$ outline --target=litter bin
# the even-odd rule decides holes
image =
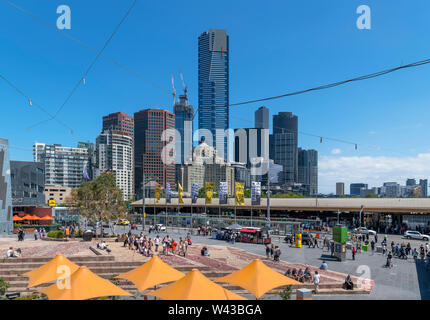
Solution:
[[[87,231],[83,233],[83,240],[86,241],[92,241],[93,236],[93,232],[89,230],[87,230]]]

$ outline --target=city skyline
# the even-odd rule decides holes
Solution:
[[[101,129],[93,124],[103,115],[119,111],[131,114],[147,106],[161,106],[171,111],[170,74],[181,68],[186,78],[189,89],[190,104],[197,105],[197,36],[212,27],[224,28],[234,41],[230,42],[230,99],[232,103],[252,98],[269,96],[296,88],[301,89],[314,85],[347,78],[351,75],[363,74],[423,58],[420,52],[426,52],[428,44],[416,41],[417,37],[409,37],[413,33],[428,30],[421,15],[414,19],[414,27],[393,23],[410,10],[405,4],[391,9],[374,4],[371,9],[389,11],[391,19],[379,17],[372,30],[366,33],[355,28],[356,4],[341,3],[322,17],[317,14],[324,6],[313,1],[314,5],[306,15],[302,5],[292,3],[290,8],[297,12],[280,27],[281,17],[272,6],[264,9],[271,13],[272,21],[262,31],[248,23],[258,15],[257,10],[251,8],[249,16],[239,18],[247,28],[231,23],[228,16],[220,18],[218,9],[211,13],[205,12],[203,4],[192,7],[173,6],[186,15],[204,12],[192,27],[184,27],[183,32],[172,40],[168,47],[181,48],[174,53],[164,53],[162,44],[158,43],[153,50],[139,50],[139,56],[130,51],[130,34],[142,37],[142,33],[135,31],[145,5],[139,4],[121,29],[106,53],[145,75],[152,81],[163,84],[166,93],[161,94],[147,83],[135,78],[105,61],[100,61],[88,77],[85,84],[60,115],[59,119],[68,123],[75,131],[74,136],[55,121],[27,130],[35,122],[44,120],[46,116],[30,107],[10,88],[2,82],[3,103],[10,108],[0,108],[0,116],[13,118],[0,129],[0,134],[11,142],[11,160],[31,160],[31,147],[35,141],[73,146],[79,141],[93,141]],[[428,99],[424,84],[427,73],[424,67],[395,75],[308,95],[264,103],[270,109],[271,115],[285,111],[292,112],[300,117],[302,132],[359,142],[358,151],[353,146],[324,139],[320,145],[319,138],[299,134],[300,147],[319,150],[319,190],[324,193],[335,192],[335,181],[343,181],[347,184],[356,181],[365,181],[370,185],[380,185],[385,181],[402,181],[412,176],[422,180],[430,176],[426,163],[430,160],[429,149],[424,139],[427,130],[422,120]],[[11,13],[4,18],[12,31],[4,34],[5,44],[10,50],[2,51],[3,59],[9,61],[3,74],[34,99],[51,111],[56,109],[93,55],[73,43],[38,24],[9,6],[2,4],[2,9]],[[106,19],[92,30],[83,29],[89,9],[77,4],[72,6],[74,21],[70,34],[89,43],[103,34],[107,34],[118,19],[116,10],[125,10],[124,5],[116,4],[109,8],[100,8]],[[321,27],[304,48],[297,46],[300,41],[290,37],[288,42],[282,40],[293,26],[298,34],[305,34],[303,17],[310,17]],[[235,128],[249,127],[253,125],[237,118],[249,118],[262,104],[230,108],[230,127]],[[50,4],[24,4],[29,11],[46,18]],[[319,35],[321,39],[345,43],[343,47],[325,52],[327,45],[316,39]],[[166,23],[155,35],[149,35],[145,44],[156,43],[155,38],[168,33],[170,24]],[[150,66],[143,61],[152,61],[154,52],[167,63]],[[25,26],[29,34],[13,31],[17,23]],[[335,30],[327,24],[329,20],[337,26],[345,26],[343,31]],[[265,45],[270,50],[257,50],[258,46],[249,47],[251,43]],[[378,42],[384,49],[382,53],[371,45]],[[404,105],[409,105],[415,112],[404,113]],[[240,5],[232,4],[232,15],[239,10]],[[385,118],[386,108],[390,108],[390,122]],[[58,57],[58,45],[67,52]],[[425,12],[429,6],[421,3],[421,12]],[[306,52],[307,46],[312,46],[312,55]],[[18,118],[23,124],[16,131]],[[62,71],[59,78],[56,71],[59,66]],[[315,65],[316,61],[324,61],[324,65]],[[349,112],[344,114],[343,108],[347,105]],[[167,6],[161,5],[161,11],[167,10]],[[403,42],[401,49],[396,42]],[[149,3],[147,9],[155,9]],[[252,71],[246,67],[253,64]],[[360,59],[364,53],[367,59]]]

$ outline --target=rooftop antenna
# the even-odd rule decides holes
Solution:
[[[179,74],[180,72],[180,76],[182,83],[184,94],[186,97],[187,93],[187,87],[184,80],[182,72],[180,70]]]
[[[174,83],[174,79],[173,74],[172,72],[171,78],[172,84],[172,88],[173,102],[173,106],[175,105],[176,99],[176,91]]]

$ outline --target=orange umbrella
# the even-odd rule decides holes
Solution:
[[[51,282],[56,280],[61,277],[65,273],[71,274],[77,270],[79,266],[75,264],[68,259],[62,254],[58,254],[56,257],[44,265],[36,269],[29,272],[22,274],[29,278],[28,288],[36,286],[45,283]]]
[[[82,266],[71,275],[69,279],[65,279],[61,282],[58,282],[38,291],[47,295],[50,300],[83,300],[100,297],[109,296],[132,296],[131,294],[118,287],[108,280],[98,276],[89,270],[86,266]]]
[[[178,280],[185,276],[185,274],[171,267],[160,259],[158,256],[155,256],[147,262],[141,266],[128,272],[118,275],[116,278],[129,280],[134,283],[140,292],[145,290],[156,285],[164,283]]]
[[[22,216],[22,220],[36,220],[40,218],[36,216],[32,216],[28,214],[26,214],[23,218]]]
[[[49,216],[45,216],[41,218],[38,219],[41,220],[53,220],[55,219]]]
[[[155,291],[151,291],[148,295],[158,297],[167,300],[247,300],[247,299],[228,290],[206,278],[198,269],[193,269],[188,274],[179,280],[171,284],[165,286]]]
[[[243,288],[249,291],[257,298],[259,298],[272,289],[280,286],[287,285],[302,284],[275,271],[267,266],[260,260],[256,259],[245,267],[226,276],[219,278],[214,282],[220,282],[233,284]]]
[[[17,215],[14,215],[13,217],[13,221],[22,221],[23,219]]]

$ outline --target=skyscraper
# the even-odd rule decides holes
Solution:
[[[298,148],[298,183],[301,183],[303,185],[306,195],[316,195],[318,192],[318,155],[317,151],[312,149],[306,150]]]
[[[179,103],[176,103],[174,107],[175,121],[175,126],[178,134],[176,137],[176,164],[182,164],[192,155],[193,129],[193,123],[194,111],[193,107],[188,102],[187,95],[180,95],[179,99]]]
[[[225,130],[229,128],[229,37],[225,30],[217,29],[211,29],[207,32],[203,32],[198,39],[198,98],[199,114],[198,121],[200,130],[208,130],[201,135],[205,137],[205,142],[210,143],[219,150],[220,155],[223,154],[223,159],[228,160],[228,141],[224,134]],[[212,142],[207,136],[210,132],[212,136]]]
[[[168,181],[173,189],[176,185],[175,172],[175,115],[167,110],[161,109],[145,109],[134,114],[135,136],[135,187],[136,199],[142,199],[142,185],[143,179],[142,175],[143,169],[145,174],[146,182],[153,181],[165,186]],[[166,137],[162,136],[165,131]],[[168,157],[171,161],[167,161]]]
[[[255,112],[255,128],[269,129],[269,109],[264,106],[262,106],[256,111]]]
[[[96,158],[97,176],[107,171],[109,171],[115,174],[117,186],[122,190],[124,200],[130,200],[134,195],[134,176],[133,172],[134,168],[133,139],[130,135],[117,133],[118,131],[106,130],[97,137],[96,142]]]
[[[133,118],[126,113],[122,112],[116,112],[103,117],[103,121],[102,132],[109,130],[111,130],[114,132],[127,135],[134,137],[134,122]]]
[[[283,169],[280,183],[289,186],[293,185],[294,183],[298,181],[298,117],[290,112],[279,112],[278,115],[273,115],[273,134],[270,135],[269,144],[270,159],[273,159],[275,164],[283,165]]]
[[[11,182],[10,166],[9,153],[9,144],[8,140],[0,138],[0,235],[12,234],[13,230],[12,207]]]

